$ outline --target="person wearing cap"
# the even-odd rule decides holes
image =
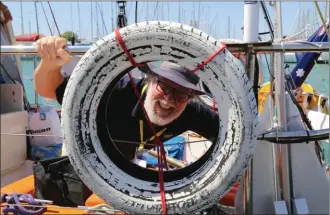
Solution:
[[[147,74],[147,78],[137,79],[133,79],[140,94],[147,114],[156,131],[158,137],[163,141],[170,139],[186,131],[190,130],[195,132],[207,139],[212,140],[217,136],[219,127],[219,119],[217,113],[213,112],[211,108],[194,99],[195,96],[206,94],[198,87],[199,77],[180,66],[169,62],[164,62],[158,67],[152,63],[148,63],[138,69]],[[155,138],[132,86],[129,80],[119,82],[114,89],[107,89],[103,94],[112,96],[103,96],[98,107],[98,132],[100,141],[105,143],[110,141],[114,141],[119,151],[129,159],[134,159],[136,151],[137,145],[126,143],[124,141],[138,142],[152,142],[151,140]],[[38,43],[37,50],[41,57],[41,62],[34,72],[34,77],[35,89],[38,93],[47,98],[56,99],[61,105],[68,79],[61,75],[61,67],[70,61],[69,54],[63,49],[64,43],[57,38],[50,40],[46,38],[42,38]],[[146,145],[144,148],[154,148]]]

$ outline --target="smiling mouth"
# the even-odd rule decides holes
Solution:
[[[172,108],[174,108],[170,106],[166,104],[165,104],[162,102],[158,101],[159,105],[162,109],[168,110]]]
[[[174,110],[175,108],[166,104],[162,103],[161,101],[157,101],[157,105],[161,115],[167,115],[171,114]]]

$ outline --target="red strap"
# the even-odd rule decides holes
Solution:
[[[133,81],[133,79],[130,72],[128,72],[129,77],[136,95],[137,95],[139,102],[142,107],[142,109],[150,127],[155,136],[155,141],[158,146],[157,148],[158,160],[159,178],[160,188],[161,202],[162,206],[163,214],[166,214],[166,204],[165,193],[164,183],[163,166],[164,162],[167,170],[168,170],[168,166],[166,160],[165,152],[163,144],[159,138],[156,134],[155,130],[146,112],[142,101],[139,93],[136,86]],[[125,53],[129,60],[133,66],[139,66],[142,64],[137,64],[132,56],[131,56],[126,47],[124,41],[123,41],[119,31],[119,30],[118,26],[115,30],[116,38],[119,44]],[[159,150],[160,147],[160,152]]]
[[[206,65],[211,61],[212,61],[214,57],[215,57],[226,48],[226,44],[222,43],[221,42],[222,46],[221,48],[220,48],[214,53],[207,58],[206,58],[205,62],[204,60],[201,64],[197,64],[199,65],[193,70],[191,72],[195,73],[196,72],[202,68]]]
[[[238,59],[242,58],[241,57],[241,52],[237,53],[233,53],[233,56],[237,58]]]
[[[222,46],[222,47],[217,50],[216,52],[209,56],[206,60],[201,63],[203,64],[198,64],[198,66],[193,70],[187,70],[194,73],[198,71],[198,70],[202,68],[206,65],[211,61],[221,52],[226,48],[226,44],[222,43],[221,42]],[[214,99],[213,100],[212,109],[215,113],[216,111],[216,103]]]
[[[115,31],[116,38],[119,44],[123,50],[130,62],[131,62],[132,66],[139,67],[137,66],[141,66],[144,64],[139,64],[135,62],[134,58],[132,56],[129,52],[123,40],[119,31],[119,29],[121,28],[117,27],[116,26]]]
[[[216,112],[216,103],[214,98],[213,101],[212,108],[213,112]]]
[[[167,210],[166,205],[165,191],[164,184],[164,180],[163,165],[165,162],[165,166],[168,171],[168,166],[166,161],[166,157],[165,150],[163,144],[159,138],[156,134],[155,130],[147,114],[140,96],[140,94],[137,89],[136,85],[134,84],[133,79],[130,72],[128,72],[129,77],[136,95],[137,95],[139,102],[142,107],[142,109],[150,127],[155,136],[155,140],[157,147],[158,166],[159,174],[160,191],[162,208],[163,214],[166,214]],[[138,66],[142,66],[142,64],[140,64],[136,63],[134,59],[130,54],[127,48],[126,47],[124,42],[119,31],[119,27],[116,27],[115,30],[116,39],[126,55],[133,66],[137,67]],[[227,47],[226,46],[223,42],[222,47],[200,64],[194,70],[190,71],[194,73],[203,67],[207,64],[216,56]],[[215,100],[213,104],[215,111]]]

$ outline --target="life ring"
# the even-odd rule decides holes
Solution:
[[[131,172],[126,172],[117,166],[113,158],[106,155],[102,149],[101,142],[97,134],[97,108],[103,94],[107,88],[113,86],[119,76],[132,69],[131,64],[117,42],[115,34],[113,33],[95,43],[82,58],[74,69],[64,94],[62,109],[62,130],[68,155],[76,171],[87,186],[96,194],[117,209],[132,214],[158,214],[162,211],[158,181],[149,180],[133,177]],[[178,170],[164,172],[167,210],[167,214],[189,214],[203,210],[218,202],[220,198],[226,194],[244,173],[254,152],[258,119],[257,105],[250,82],[242,67],[234,62],[234,56],[225,48],[221,53],[196,74],[203,80],[215,97],[215,101],[221,105],[219,116],[220,129],[217,142],[211,146],[207,153],[207,159],[196,169],[189,173],[175,175]],[[170,61],[186,67],[192,70],[205,59],[220,48],[222,44],[200,30],[180,23],[156,21],[134,24],[119,30],[127,48],[137,63],[149,61]],[[148,170],[137,166],[133,171],[149,171],[148,174],[158,174]],[[174,175],[177,179],[171,179],[170,175]]]

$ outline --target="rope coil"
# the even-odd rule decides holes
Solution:
[[[3,194],[1,194],[1,203],[8,203],[8,205],[5,205],[3,211],[4,215],[6,215],[10,213],[16,214],[27,215],[40,215],[44,213],[47,209],[44,205],[44,204],[36,202],[32,195],[28,194],[20,194],[12,193],[11,195]],[[28,204],[28,206],[24,205],[22,205],[22,202]],[[38,207],[39,206],[44,206],[42,207]],[[33,207],[33,206],[37,206],[37,207]]]

